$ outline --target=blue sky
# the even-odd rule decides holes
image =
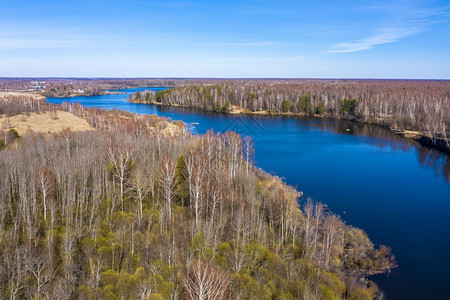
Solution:
[[[1,13],[0,24],[0,76],[107,77],[260,77],[333,78],[401,78],[450,79],[450,2],[430,0],[350,1],[272,1],[266,0],[242,1],[145,1],[141,0],[119,1],[114,0],[44,1],[12,1],[0,0]]]

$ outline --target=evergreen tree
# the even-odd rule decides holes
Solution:
[[[223,107],[222,108],[222,112],[229,112],[229,107],[230,103],[229,105],[229,100],[226,100],[226,101]]]
[[[288,100],[283,100],[282,105],[282,111],[283,113],[288,112],[289,112],[291,106]]]
[[[300,96],[299,99],[298,108],[299,112],[309,113],[310,105],[311,93],[308,93],[308,94],[304,96]]]
[[[188,175],[186,163],[184,156],[185,155],[181,155],[178,160],[176,166],[175,176],[176,180],[176,195],[178,204],[182,206],[187,206],[189,203],[189,195],[188,182],[187,173]]]

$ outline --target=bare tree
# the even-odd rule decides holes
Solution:
[[[195,219],[195,230],[198,231],[200,224],[201,216],[202,218],[204,208],[203,205],[205,195],[204,192],[204,179],[206,170],[206,166],[200,155],[188,155],[186,159],[186,163],[188,175],[190,196],[190,201],[191,209],[193,210]]]
[[[125,145],[125,146],[120,145],[115,142],[111,139],[108,139],[105,144],[105,157],[108,162],[113,173],[113,176],[117,178],[119,182],[121,207],[122,213],[124,210],[124,194],[125,184],[127,179],[134,167],[136,153],[134,149]]]
[[[187,298],[194,300],[219,299],[224,299],[227,291],[228,285],[230,279],[229,275],[216,266],[214,264],[202,261],[195,261],[191,266],[189,273],[183,280],[183,285],[185,289]]]
[[[46,221],[47,217],[47,202],[49,197],[51,197],[54,189],[54,180],[53,175],[49,169],[44,166],[41,166],[35,173],[35,178],[36,184],[41,194],[43,203],[43,212],[44,218]]]
[[[163,206],[165,211],[167,215],[167,222],[162,222],[170,224],[172,219],[172,200],[174,195],[175,175],[175,165],[173,161],[168,155],[162,157],[160,168],[160,179],[159,181],[163,191],[164,197]]]
[[[254,163],[254,144],[253,139],[249,136],[244,136],[242,144],[243,150],[243,156],[246,163],[246,173],[248,176],[249,170],[249,169]]]

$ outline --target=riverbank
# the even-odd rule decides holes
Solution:
[[[423,146],[448,154],[450,154],[450,148],[444,138],[437,138],[434,142],[433,139],[429,134],[418,131],[406,130],[399,130],[384,124],[363,121],[353,118],[349,118],[346,116],[339,117],[334,115],[333,116],[322,114],[312,114],[288,112],[275,112],[263,110],[264,111],[252,111],[248,109],[242,108],[236,105],[232,105],[232,109],[229,111],[219,111],[203,109],[203,110],[220,113],[233,114],[273,116],[302,117],[308,116],[316,118],[330,118],[348,120],[355,122],[364,123],[384,127],[389,129],[395,133]],[[185,105],[171,104],[153,101],[148,102],[140,101],[134,101],[127,99],[128,102],[142,104],[151,104],[165,106],[191,108],[197,108]]]

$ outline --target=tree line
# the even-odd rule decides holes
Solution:
[[[8,94],[4,95],[0,94],[0,115],[9,115],[9,116],[22,113],[35,112],[40,112],[45,110],[45,108],[50,107],[45,105],[45,98],[36,98],[32,96]]]
[[[53,110],[56,108],[52,105],[47,105],[44,98],[36,98],[32,96],[20,95],[14,95],[8,94],[4,95],[0,94],[0,150],[14,143],[14,141],[18,139],[19,135],[16,129],[12,128],[10,120],[10,116],[21,114],[28,114],[32,112],[43,112],[49,110]]]
[[[76,95],[82,95],[86,96],[102,94],[106,91],[120,89],[143,87],[171,87],[175,85],[174,80],[168,79],[123,79],[119,78],[113,79],[103,79],[99,78],[95,79],[79,78],[0,78],[0,91],[31,92],[38,93],[47,97],[66,97]]]
[[[341,118],[387,126],[397,130],[419,131],[430,143],[441,147],[450,151],[450,83],[446,81],[406,81],[384,80],[221,80],[212,81],[193,80],[180,83],[173,89],[154,93],[148,92],[149,96],[139,98],[132,96],[129,101],[146,103],[153,102],[169,105],[176,105],[192,107],[221,112],[229,112],[236,108],[245,109],[251,112],[265,112],[269,114],[293,114]]]
[[[175,136],[164,135],[148,129],[158,117],[133,117],[124,113],[85,108],[76,104],[65,104],[64,108],[89,120],[99,130],[87,132],[73,132],[68,129],[47,138],[40,134],[29,134],[13,142],[14,146],[0,151],[0,294],[6,298],[49,299],[298,299],[372,299],[382,297],[382,293],[366,276],[387,272],[396,265],[389,248],[382,246],[376,248],[363,231],[347,225],[323,205],[307,199],[299,205],[301,193],[288,186],[279,178],[268,174],[254,166],[252,141],[233,132],[192,135],[183,129]]]

